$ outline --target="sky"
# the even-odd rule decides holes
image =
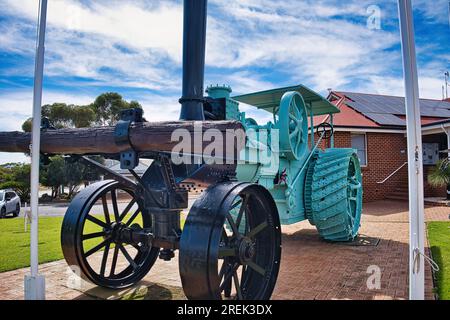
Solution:
[[[303,84],[324,95],[331,89],[336,90],[404,96],[400,36],[398,22],[397,0],[352,0],[348,1],[332,0],[325,1],[309,0],[209,0],[205,84],[226,84],[231,86],[234,95],[299,84]],[[150,121],[179,119],[179,100],[181,94],[182,50],[182,0],[49,0],[43,104],[58,102],[81,105],[91,103],[100,93],[112,91],[122,94],[125,99],[139,101],[143,106],[146,119]],[[21,123],[31,116],[38,0],[0,0],[0,131],[21,130]],[[450,69],[450,45],[449,0],[413,0],[420,93],[422,98],[441,99],[444,72]],[[23,155],[0,153],[0,163],[29,160]],[[267,114],[255,112],[247,105],[241,109],[264,123],[271,118]]]

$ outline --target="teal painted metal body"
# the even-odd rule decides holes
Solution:
[[[331,148],[322,150],[318,147],[325,135],[320,136],[318,141],[314,142],[314,128],[307,123],[313,123],[313,116],[328,114],[332,122],[332,114],[340,111],[322,97],[303,86],[284,88],[231,98],[231,87],[217,86],[207,88],[208,95],[215,99],[226,98],[226,120],[239,120],[245,127],[247,138],[246,145],[240,156],[241,160],[237,168],[237,178],[241,181],[257,183],[268,189],[276,203],[282,224],[292,224],[307,219],[316,226],[320,234],[324,239],[332,241],[352,241],[359,231],[362,206],[362,191],[361,172],[356,150]],[[273,113],[275,120],[260,126],[254,119],[246,117],[245,112],[240,112],[238,100]]]

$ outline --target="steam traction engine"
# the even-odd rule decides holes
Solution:
[[[281,259],[281,224],[291,224],[307,219],[316,227],[323,239],[330,241],[352,241],[359,230],[362,200],[361,171],[355,150],[330,148],[323,151],[318,146],[326,139],[332,139],[333,129],[326,121],[315,127],[313,123],[314,116],[333,117],[339,110],[318,94],[301,85],[239,96],[230,98],[230,87],[213,86],[207,88],[208,97],[203,96],[203,87],[206,26],[206,0],[186,0],[184,6],[183,94],[181,100],[181,124],[191,124],[200,122],[213,128],[222,127],[245,130],[245,138],[232,161],[210,163],[194,152],[189,155],[192,161],[175,165],[169,148],[162,150],[153,148],[152,141],[170,128],[163,123],[151,126],[153,131],[159,130],[156,136],[140,138],[131,135],[132,131],[145,127],[140,110],[126,110],[114,130],[95,128],[95,135],[85,134],[74,142],[75,149],[68,150],[69,140],[63,146],[53,148],[54,138],[65,133],[61,130],[45,131],[42,135],[43,153],[78,154],[78,158],[98,168],[114,179],[95,183],[81,191],[70,205],[64,218],[61,235],[63,252],[68,264],[79,269],[83,278],[103,287],[124,288],[135,284],[149,272],[158,257],[164,260],[171,260],[179,249],[179,267],[184,292],[189,299],[269,299],[276,283]],[[88,158],[85,154],[101,154],[106,157],[120,159],[122,169],[129,171],[135,179],[131,180],[108,169]],[[238,109],[241,102],[273,113],[273,121],[261,126]],[[22,142],[2,144],[0,135],[0,151],[26,151],[30,137],[25,135]],[[204,190],[190,208],[184,226],[180,224],[180,213],[188,208],[188,193],[200,189]],[[134,170],[139,163],[138,158],[150,158],[154,161],[141,177]],[[131,199],[124,209],[119,211],[118,199],[125,194]],[[115,146],[108,153],[106,145],[112,141]],[[102,136],[107,142],[97,143]]]

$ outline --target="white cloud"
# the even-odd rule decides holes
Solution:
[[[212,0],[209,8],[207,48],[207,66],[219,69],[224,79],[232,79],[233,75],[243,74],[243,69],[256,68],[273,68],[274,73],[280,72],[286,76],[284,83],[303,83],[318,91],[333,88],[351,86],[355,79],[369,79],[391,75],[393,67],[398,69],[400,52],[387,50],[400,43],[398,31],[380,30],[369,30],[364,22],[367,8],[374,1],[289,1],[251,0],[238,1]],[[91,86],[119,86],[145,88],[162,92],[179,90],[181,83],[180,75],[182,34],[182,1],[93,1],[88,4],[72,0],[50,1],[48,17],[47,57],[46,72],[48,76],[92,78]],[[6,14],[28,19],[28,24],[0,25],[2,49],[12,52],[22,51],[31,57],[34,47],[33,28],[37,13],[37,2],[33,0],[0,0],[0,4]],[[277,84],[268,70],[256,75],[247,72],[248,78],[241,77],[231,81],[236,90],[240,92],[257,84]],[[432,19],[432,6],[422,0],[415,0],[416,7]],[[380,2],[384,19],[392,15],[396,6],[385,2]],[[25,70],[11,69],[1,70],[3,74],[19,73],[32,75],[32,67]],[[214,82],[217,78],[214,71],[207,79]],[[438,5],[442,5],[445,1],[439,0]]]
[[[76,32],[95,34],[104,37],[111,38],[132,48],[157,48],[167,51],[174,60],[181,61],[182,27],[182,9],[181,4],[168,1],[160,1],[148,8],[143,1],[92,1],[88,7],[79,1],[71,0],[49,1],[48,10],[48,26]],[[34,22],[37,16],[37,0],[2,0],[0,4],[6,14],[13,14],[25,17]]]
[[[207,83],[231,84],[235,93],[243,93],[302,83],[324,93],[327,88],[388,94],[403,95],[403,81],[401,77],[401,58],[398,49],[391,50],[399,45],[399,35],[397,29],[368,30],[365,23],[366,8],[375,2],[371,0],[355,1],[241,0],[211,0],[209,8],[207,46]],[[144,88],[138,96],[131,97],[143,103],[146,118],[150,121],[177,119],[179,112],[178,98],[181,84],[182,16],[182,1],[131,1],[107,0],[95,1],[55,0],[49,2],[45,73],[48,78],[55,78],[71,92],[72,86],[109,87]],[[32,77],[35,45],[35,29],[38,0],[0,0],[1,15],[11,17],[0,22],[0,50],[26,58],[29,64],[0,68],[0,81],[6,83],[11,75]],[[31,115],[31,90],[0,94],[0,122],[5,130],[19,130],[22,122]],[[441,98],[442,74],[450,65],[450,55],[436,54],[431,61],[419,67],[421,93],[423,97]],[[445,23],[448,1],[414,0],[415,7],[430,21]],[[43,95],[46,103],[61,101],[78,104],[89,103],[96,97],[46,90]],[[376,1],[382,7],[383,23],[392,27],[397,7],[390,1]],[[268,120],[271,116],[243,106],[243,110],[262,121]],[[445,44],[438,43],[418,47],[418,54],[430,54],[437,47]],[[88,78],[88,83],[73,77]]]

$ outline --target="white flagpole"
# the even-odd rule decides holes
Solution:
[[[31,214],[30,256],[31,274],[25,277],[25,300],[45,300],[45,278],[39,274],[38,269],[38,208],[39,186],[40,141],[41,114],[42,94],[43,72],[44,64],[45,38],[47,11],[47,0],[40,0],[40,6],[38,32],[38,40],[36,56],[34,85],[33,108],[31,159],[31,196],[30,200]]]
[[[411,0],[398,0],[404,71],[407,130],[408,158],[409,196],[410,242],[409,267],[409,283],[410,289],[409,296],[410,300],[424,300],[424,206],[423,175],[422,144],[421,120],[419,98],[418,78],[415,45],[413,15]]]

